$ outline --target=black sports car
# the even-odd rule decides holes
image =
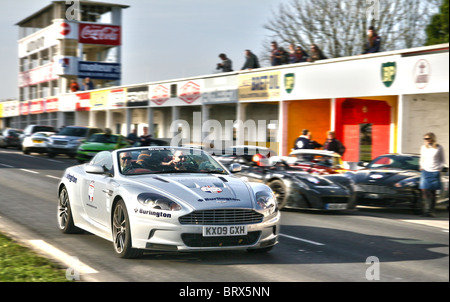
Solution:
[[[245,164],[241,162],[241,170],[235,174],[246,179],[250,182],[261,182],[268,185],[276,195],[279,208],[321,209],[324,210],[341,210],[352,209],[356,206],[355,201],[354,184],[352,180],[343,175],[338,174],[321,176],[308,173],[297,167],[295,168],[290,166],[280,158],[278,161],[271,165],[265,166],[264,161]]]
[[[354,172],[347,172],[346,175],[350,178],[354,180],[356,186],[357,204],[360,205],[399,207],[407,205],[418,212],[421,208],[421,193],[419,187],[420,177],[419,164],[420,156],[415,154],[386,154],[376,158],[361,170]],[[442,173],[441,179],[442,183],[442,189],[438,193],[437,203],[449,200],[448,167]]]

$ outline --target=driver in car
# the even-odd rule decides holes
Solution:
[[[131,152],[122,152],[119,156],[120,160],[120,164],[121,168],[123,174],[127,174],[131,172],[136,168],[132,161],[132,156]]]

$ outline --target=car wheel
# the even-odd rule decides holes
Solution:
[[[82,230],[75,226],[74,223],[70,203],[68,193],[66,188],[64,187],[59,194],[59,198],[57,216],[58,224],[59,228],[63,233],[68,234],[80,233]]]
[[[126,208],[125,204],[123,200],[119,200],[115,207],[113,212],[112,223],[112,234],[115,252],[117,253],[119,257],[128,259],[140,257],[143,253],[142,250],[132,248],[132,244],[130,226],[129,217]]]
[[[272,190],[277,198],[278,208],[281,209],[284,207],[287,202],[288,194],[287,189],[285,185],[282,181],[278,180],[271,181],[268,185]]]
[[[30,153],[27,149],[23,147],[22,150],[24,154],[29,155]]]
[[[52,152],[48,152],[48,154],[47,152],[48,158],[53,158],[57,155],[56,154]]]

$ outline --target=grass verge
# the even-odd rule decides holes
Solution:
[[[65,271],[49,260],[38,255],[29,249],[16,243],[11,239],[0,233],[0,282],[67,282]]]

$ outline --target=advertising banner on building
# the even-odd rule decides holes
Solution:
[[[126,106],[129,107],[145,107],[149,106],[149,91],[148,86],[142,86],[138,87],[132,87],[127,89],[127,101]]]
[[[103,109],[101,110],[107,109],[108,101],[109,90],[101,90],[99,91],[94,91],[90,93],[90,106],[91,110],[98,110]]]
[[[79,23],[79,43],[92,44],[110,45],[117,46],[121,45],[121,27],[113,25],[107,25],[88,23]]]
[[[204,85],[204,80],[191,80],[189,81],[183,81],[172,83],[168,83],[152,85],[149,86],[149,92],[150,106],[153,107],[181,106],[194,105],[202,105],[202,89]]]
[[[19,77],[18,82],[20,88],[32,85],[36,85],[40,83],[47,82],[53,80],[55,80],[59,77],[55,74],[56,66],[54,62],[47,64],[28,71],[23,72],[19,73]]]
[[[44,112],[44,101],[43,99],[39,99],[37,100],[33,100],[29,102],[30,105],[29,110],[29,114],[40,114]]]
[[[3,105],[3,117],[8,117],[19,116],[20,112],[20,102],[18,101],[7,101],[2,103]]]
[[[20,104],[19,111],[20,115],[28,115],[29,113],[29,101],[24,101],[20,102]]]
[[[205,84],[202,93],[203,104],[217,104],[234,103],[238,102],[238,78],[235,74],[231,76],[212,78],[205,79]]]
[[[75,106],[76,111],[90,111],[90,93],[88,92],[86,93],[80,93],[76,94],[77,98]]]
[[[121,64],[117,63],[90,62],[86,61],[79,61],[78,64],[78,77],[82,78],[89,77],[94,79],[117,80],[121,80]]]
[[[239,75],[238,79],[239,85],[239,101],[250,101],[257,100],[261,101],[266,100],[279,100],[281,95],[281,88],[280,90],[281,82],[281,74],[278,70],[273,72],[267,72],[263,73],[246,75],[247,74]]]
[[[47,112],[57,112],[59,107],[59,102],[58,98],[49,98],[45,100],[45,107],[44,111]]]
[[[50,26],[40,30],[20,40],[18,44],[18,50],[19,58],[22,58],[56,45],[57,45],[60,39],[78,39],[78,28],[76,23],[71,22],[64,20],[55,20],[53,24]]]
[[[64,112],[68,112],[75,111],[77,102],[79,101],[78,97],[74,94],[62,94],[64,95],[59,95],[58,110]]]
[[[116,89],[113,89],[109,91],[108,98],[108,107],[111,109],[119,108],[123,108],[125,106],[127,97],[127,89],[125,88],[120,88]]]

